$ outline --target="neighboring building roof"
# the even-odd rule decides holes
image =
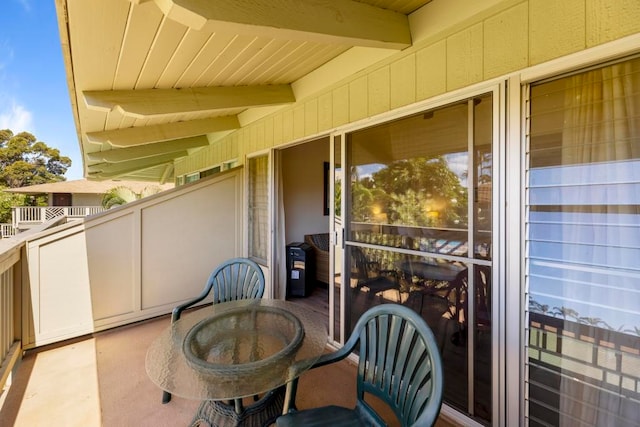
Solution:
[[[99,181],[94,181],[83,179],[78,180],[63,181],[52,183],[48,183],[9,189],[5,189],[4,191],[23,194],[37,194],[60,193],[85,194],[103,194],[112,188],[122,186],[127,187],[138,193],[147,187],[158,186],[164,191],[175,187],[173,183],[160,185],[150,182],[128,181],[107,180]]]

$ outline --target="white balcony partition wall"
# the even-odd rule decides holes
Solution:
[[[24,283],[32,286],[25,286],[23,303],[29,306],[23,306],[23,314],[26,314],[27,325],[23,325],[23,347],[44,345],[93,332],[93,323],[87,262],[87,254],[84,230],[81,225],[75,226],[63,225],[61,231],[56,232],[57,228],[37,235],[27,241],[27,260],[28,280]]]
[[[128,204],[86,222],[88,258],[95,326],[101,329],[169,312],[174,306],[199,294],[212,270],[226,259],[242,255],[242,229],[241,225],[242,173],[238,169]]]
[[[24,302],[23,348],[30,348],[169,313],[173,307],[199,294],[212,270],[224,260],[242,255],[242,170],[239,168],[109,210],[84,221],[75,221],[30,237],[27,243],[27,276],[23,282]]]

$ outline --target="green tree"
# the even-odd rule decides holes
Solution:
[[[7,223],[7,224],[12,222],[12,207],[17,206],[24,206],[28,205],[29,199],[27,195],[9,193],[2,191],[3,187],[0,186],[0,223]]]
[[[10,223],[12,207],[35,205],[46,205],[46,196],[35,197],[18,194],[7,193],[1,190],[8,188],[15,188],[51,182],[65,181],[64,175],[71,165],[71,158],[61,155],[58,149],[47,146],[44,142],[40,141],[33,135],[27,132],[15,134],[9,129],[0,130],[0,223]]]
[[[30,133],[26,132],[15,134],[9,129],[0,130],[0,185],[11,188],[15,188],[45,183],[62,181],[66,180],[64,175],[72,163],[70,158],[61,155],[58,149],[50,147]]]
[[[102,206],[107,209],[125,204],[161,192],[161,188],[157,186],[152,186],[146,187],[139,193],[137,193],[129,187],[123,186],[119,186],[111,189],[104,194],[102,200]]]

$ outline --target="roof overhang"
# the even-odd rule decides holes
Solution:
[[[252,0],[248,2],[221,0],[206,2],[199,0],[55,0],[69,89],[82,154],[84,175],[91,179],[121,179],[164,182],[172,179],[174,162],[279,108],[290,105],[410,45],[411,37],[408,15],[426,4],[431,0],[364,0],[360,1],[334,0],[319,2],[311,0]]]

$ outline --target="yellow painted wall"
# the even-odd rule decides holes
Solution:
[[[427,21],[421,24],[419,17],[411,20],[415,34],[427,34],[412,46],[345,80],[307,99],[300,99],[295,104],[257,121],[176,163],[174,172],[178,176],[235,158],[243,164],[245,155],[331,130],[337,127],[474,84],[514,72],[633,34],[640,32],[640,0],[534,0],[524,1],[510,0],[487,2],[490,7],[462,21],[450,9],[454,7],[462,7],[466,0],[435,0],[419,13],[438,23],[439,32],[429,33],[433,25]],[[450,2],[448,9],[444,2]]]

